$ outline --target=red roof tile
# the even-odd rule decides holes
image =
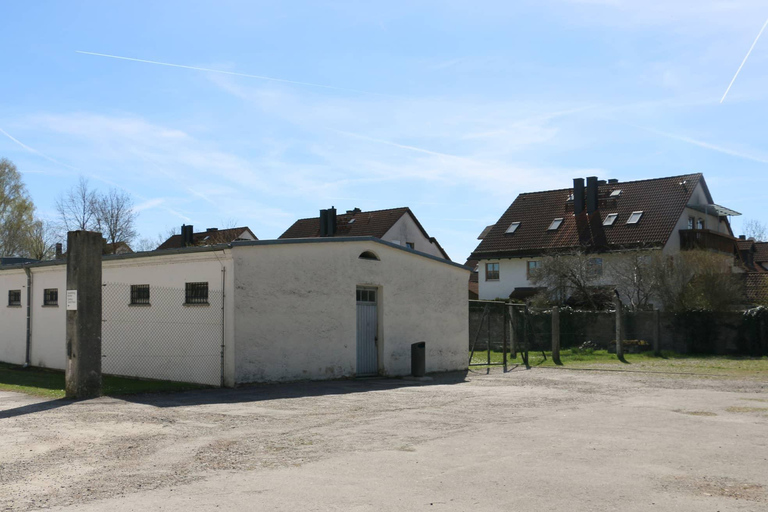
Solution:
[[[425,238],[434,244],[446,260],[451,260],[434,237],[430,237],[418,220],[408,207],[390,209],[371,211],[363,211],[355,210],[337,214],[336,223],[336,232],[334,236],[343,237],[369,236],[378,238],[382,238],[403,215],[408,213]],[[299,219],[281,235],[278,239],[305,238],[313,238],[320,237],[320,217]]]
[[[573,216],[573,202],[567,200],[574,189],[566,189],[520,194],[480,243],[469,258],[477,259],[516,254],[538,254],[543,251],[584,247],[596,250],[627,247],[648,246],[663,246],[667,242],[696,186],[701,183],[708,195],[708,190],[701,173],[663,178],[607,184],[598,186],[599,208],[594,214]],[[626,224],[630,216],[634,211],[643,211],[642,217],[637,224]],[[603,226],[604,218],[611,213],[617,213],[618,217],[612,226]],[[555,218],[562,218],[563,222],[558,230],[547,230]],[[521,222],[513,234],[504,233],[513,222]],[[621,190],[619,197],[610,197],[611,192]]]
[[[238,228],[220,229],[193,233],[193,245],[198,246],[214,245],[225,243],[230,243],[239,239],[243,232],[247,231],[252,236],[254,240],[259,240],[248,227],[236,227]],[[176,234],[171,236],[155,250],[160,250],[182,248],[182,239],[180,234]]]
[[[410,209],[406,207],[366,212],[337,213],[337,225],[336,236],[369,236],[380,238]],[[281,235],[278,239],[297,238],[311,238],[320,237],[320,224],[319,217],[299,219]]]

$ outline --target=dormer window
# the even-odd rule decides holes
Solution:
[[[604,226],[612,226],[615,222],[618,217],[618,213],[611,213],[606,216],[606,217],[603,223]]]
[[[522,222],[512,222],[506,231],[507,234],[513,234],[519,227],[521,223]]]
[[[554,231],[558,229],[562,223],[563,222],[563,218],[555,218],[549,226],[547,231]]]
[[[626,223],[627,224],[637,224],[641,218],[644,212],[642,211],[636,211],[631,214]]]

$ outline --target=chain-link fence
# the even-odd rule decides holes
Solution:
[[[223,299],[221,290],[209,290],[206,283],[194,283],[194,289],[174,288],[116,283],[105,283],[103,287],[103,313],[102,336],[103,372],[116,375],[217,385],[221,385],[221,357],[223,341]]]

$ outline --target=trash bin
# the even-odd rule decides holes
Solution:
[[[425,342],[418,342],[411,345],[412,376],[417,377],[423,377],[425,374]]]

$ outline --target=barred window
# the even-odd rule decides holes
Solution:
[[[44,306],[51,306],[58,305],[58,289],[44,289]]]
[[[21,306],[21,290],[9,290],[8,297],[8,306]]]
[[[191,283],[185,283],[185,304],[208,304],[208,282],[193,282]]]
[[[150,285],[146,284],[141,285],[131,285],[130,296],[130,305],[150,305]]]

